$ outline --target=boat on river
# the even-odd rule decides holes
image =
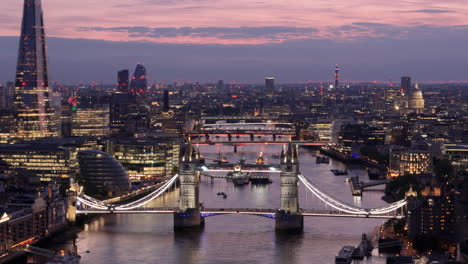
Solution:
[[[348,171],[346,170],[340,170],[332,169],[334,170],[330,170],[335,176],[339,176],[348,175]]]
[[[265,157],[264,159],[263,154],[261,151],[260,154],[256,161],[256,164],[259,165],[264,165],[266,162]]]
[[[352,246],[344,246],[339,252],[337,256],[335,258],[335,264],[350,264],[352,261],[353,254],[355,250],[356,249]]]
[[[249,183],[249,174],[248,172],[244,172],[242,171],[240,165],[239,167],[238,165],[234,167],[234,170],[232,174],[232,181],[233,181],[235,185],[244,185]]]
[[[220,164],[225,164],[229,163],[229,160],[225,157],[220,155],[222,154],[220,152],[218,155],[218,158],[213,160],[215,162],[213,163]]]

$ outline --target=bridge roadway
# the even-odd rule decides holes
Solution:
[[[262,165],[258,164],[244,164],[240,166],[243,172],[244,171],[248,171],[269,172],[279,172],[280,168],[280,164],[266,164]],[[231,164],[225,163],[227,164],[205,164],[196,169],[206,172],[229,171],[233,171],[235,166],[240,165],[238,164]]]
[[[236,145],[244,145],[267,144],[280,144],[282,145],[286,144],[291,143],[295,145],[306,146],[314,146],[321,147],[319,146],[324,146],[328,143],[323,142],[311,141],[302,141],[286,139],[284,140],[267,140],[263,139],[249,140],[234,140],[230,141],[224,140],[199,140],[192,138],[191,144],[194,145],[213,145],[218,144],[231,145],[235,146]]]
[[[275,135],[279,137],[288,137],[293,136],[297,133],[291,129],[280,130],[276,129],[253,129],[255,130],[249,129],[202,129],[204,130],[190,132],[188,133],[192,136],[221,135],[228,136],[226,135],[237,136],[247,136],[252,135],[256,136]]]
[[[270,218],[274,218],[275,213],[279,210],[275,209],[244,208],[243,208],[202,208],[201,213],[202,217],[208,217],[212,216],[234,214],[264,216]],[[302,216],[317,217],[360,218],[379,218],[383,219],[402,218],[402,216],[394,214],[376,215],[353,214],[341,212],[336,210],[302,210]],[[78,210],[76,214],[172,214],[178,211],[178,207],[166,207],[162,208],[146,208],[135,210],[106,210],[88,209]]]
[[[258,120],[263,121],[263,120],[267,121],[276,120],[281,120],[285,118],[276,117],[272,117],[252,116],[203,116],[202,115],[201,120],[217,120],[215,121],[223,120],[227,121],[228,120]]]
[[[272,122],[268,123],[260,122],[249,123],[243,122],[245,123],[223,123],[207,124],[203,124],[202,127],[212,127],[231,126],[264,126],[268,127],[275,126],[291,126],[295,125],[293,123],[279,122]]]

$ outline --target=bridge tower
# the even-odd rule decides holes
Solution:
[[[179,206],[178,211],[174,213],[174,228],[178,229],[181,228],[186,228],[199,227],[203,225],[204,221],[200,214],[199,187],[200,173],[195,169],[202,162],[201,160],[199,151],[192,146],[189,141],[182,150],[179,159],[179,167],[180,189]]]
[[[67,206],[66,217],[69,222],[70,223],[74,223],[76,222],[77,210],[77,201],[78,197],[79,185],[76,183],[71,183],[70,187],[67,191]]]
[[[280,165],[281,169],[281,199],[280,208],[275,216],[275,226],[277,230],[298,231],[302,231],[303,227],[303,216],[299,209],[298,186],[299,163],[297,145],[293,146],[291,142],[287,147],[283,149],[281,156],[281,161]]]

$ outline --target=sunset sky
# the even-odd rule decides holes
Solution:
[[[206,81],[221,79],[239,79],[252,82],[259,81],[266,75],[274,75],[285,82],[293,81],[326,80],[331,77],[332,68],[337,63],[342,65],[344,78],[351,80],[396,80],[399,76],[407,74],[423,81],[468,80],[468,5],[467,0],[351,0],[291,0],[287,1],[265,0],[100,0],[43,0],[47,33],[49,40],[49,54],[54,78],[61,81],[98,80],[108,83],[113,81],[116,69],[124,67],[133,70],[136,63],[141,62],[145,64],[153,80],[165,80],[186,79]],[[22,11],[22,0],[2,0],[0,14],[0,59],[5,62],[0,67],[0,80],[9,80],[14,69]],[[81,54],[67,54],[64,44]],[[76,62],[73,66],[65,66],[66,60]],[[77,74],[78,66],[88,68]],[[73,39],[86,39],[95,41],[77,40]]]

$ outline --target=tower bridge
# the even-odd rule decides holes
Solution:
[[[74,222],[77,214],[172,214],[174,218],[174,228],[194,228],[202,226],[205,218],[218,215],[241,214],[255,215],[275,219],[275,226],[277,230],[303,230],[303,217],[338,217],[361,218],[400,218],[399,210],[404,208],[407,200],[402,200],[385,206],[381,208],[362,208],[345,203],[322,191],[306,177],[300,173],[297,145],[290,144],[283,148],[280,158],[280,166],[267,165],[270,172],[273,167],[280,175],[281,187],[280,208],[205,208],[199,198],[199,186],[201,173],[210,172],[209,165],[203,164],[203,160],[197,148],[187,142],[179,158],[179,173],[162,184],[155,190],[143,197],[125,204],[119,204],[106,201],[101,201],[81,193],[76,189],[69,191],[69,206],[67,214],[69,221]],[[144,206],[150,202],[157,199],[177,183],[180,182],[178,207],[148,208]],[[310,193],[322,203],[326,205],[328,209],[302,209],[299,205],[299,184],[305,187],[306,191]]]

